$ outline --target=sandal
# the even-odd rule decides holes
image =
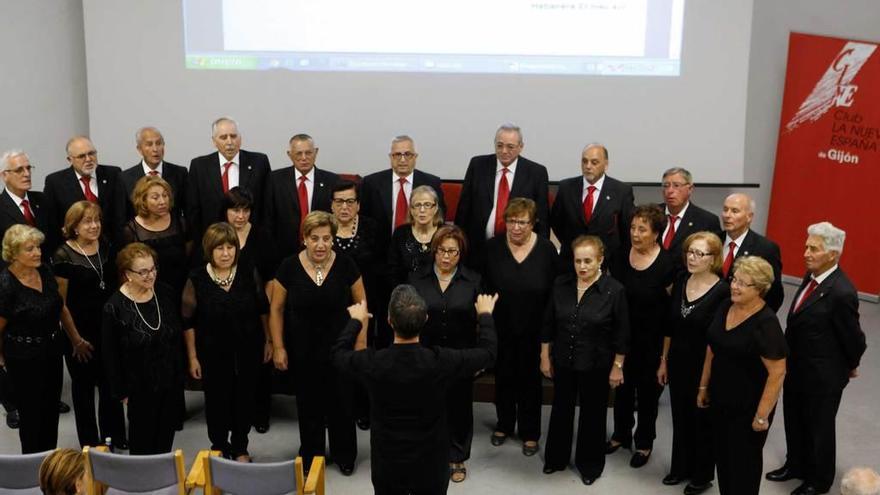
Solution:
[[[459,483],[463,482],[467,476],[467,470],[464,463],[452,463],[451,466],[451,474],[450,479],[452,482]]]

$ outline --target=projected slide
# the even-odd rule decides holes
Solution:
[[[183,0],[187,68],[196,69],[253,70],[428,72],[678,76],[679,72],[684,0],[374,0],[369,2],[354,0]]]

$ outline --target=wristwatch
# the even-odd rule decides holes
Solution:
[[[764,418],[756,415],[755,420],[758,424],[764,426],[767,422],[768,421]]]
[[[614,366],[618,367],[617,368],[622,370],[623,368],[623,363],[619,361],[614,361]]]

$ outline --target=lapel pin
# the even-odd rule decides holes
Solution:
[[[611,197],[610,196],[606,196],[606,200],[611,200]]]
[[[247,169],[250,170],[253,168],[249,165],[248,167],[247,165]]]
[[[745,255],[743,256],[748,256],[749,254],[748,250],[747,252],[746,250],[743,254]]]
[[[688,224],[689,227],[692,227],[693,225],[692,221],[691,223],[690,221]]]
[[[323,183],[319,183],[319,187],[324,187],[324,184]]]
[[[106,184],[107,182],[106,178],[105,180],[104,178],[101,182],[103,183],[101,184]]]

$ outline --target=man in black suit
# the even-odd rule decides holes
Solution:
[[[686,270],[681,251],[684,240],[691,234],[700,231],[710,231],[722,238],[718,217],[712,213],[699,207],[689,200],[694,188],[692,176],[688,170],[680,167],[675,167],[664,171],[662,178],[662,187],[664,203],[659,206],[664,207],[667,223],[660,239],[662,247],[672,254],[677,273]]]
[[[755,209],[754,202],[747,194],[735,193],[730,195],[725,199],[720,217],[723,230],[726,235],[722,239],[723,275],[729,283],[733,275],[732,268],[734,260],[741,256],[758,256],[769,262],[773,270],[774,280],[764,299],[774,312],[778,311],[782,304],[784,297],[784,293],[781,277],[782,264],[779,246],[774,242],[750,229]]]
[[[121,192],[118,182],[121,171],[119,167],[98,164],[97,152],[91,140],[85,136],[75,136],[68,141],[66,148],[68,163],[72,166],[50,174],[45,178],[44,192],[46,209],[48,213],[48,229],[45,247],[51,255],[61,242],[61,229],[64,223],[64,218],[69,207],[78,201],[86,200],[98,203],[102,210],[106,234],[114,241],[119,240],[115,227],[124,222],[121,218],[124,213],[118,209],[119,202],[118,197]]]
[[[264,189],[271,170],[268,158],[265,154],[241,149],[241,136],[236,122],[228,117],[221,117],[212,124],[212,140],[218,152],[195,158],[191,161],[186,191],[186,220],[193,240],[200,246],[202,235],[208,226],[221,220],[222,199],[228,190],[237,187],[247,188],[254,200],[254,208],[251,214],[251,223],[260,223]]]
[[[366,349],[366,329],[369,315],[363,302],[348,308],[352,318],[340,335],[333,349],[334,366],[356,377],[365,385],[371,400],[371,437],[372,481],[376,495],[413,493],[423,495],[445,494],[449,483],[449,441],[446,417],[446,398],[448,385],[493,365],[497,351],[497,339],[491,314],[498,296],[479,295],[475,304],[479,326],[478,344],[473,348],[456,350],[439,347],[424,347],[419,342],[419,335],[427,318],[427,305],[412,285],[399,285],[392,293],[389,308],[389,322],[394,331],[394,345],[383,350]]]
[[[315,165],[319,149],[315,145],[313,138],[306,134],[297,134],[290,139],[287,154],[294,166],[273,171],[266,189],[264,212],[264,223],[273,235],[276,242],[276,248],[283,258],[299,252],[301,248],[300,231],[300,223],[309,212],[317,210],[331,212],[332,190],[339,178],[335,173],[317,169]]]
[[[571,242],[580,235],[594,235],[599,237],[605,245],[605,259],[611,262],[619,258],[624,246],[629,245],[629,224],[634,203],[633,191],[631,186],[606,175],[606,171],[609,163],[607,148],[601,144],[593,143],[586,146],[582,151],[581,166],[583,175],[563,180],[559,185],[557,194],[550,216],[550,224],[561,244],[560,256],[562,261],[561,266],[567,271],[571,270],[572,257]]]
[[[182,217],[186,209],[186,191],[188,172],[185,167],[164,161],[165,147],[164,137],[156,127],[145,127],[138,130],[136,134],[136,148],[142,158],[140,162],[122,172],[120,183],[122,190],[120,197],[125,213],[125,221],[133,218],[136,214],[130,198],[135,185],[138,180],[147,175],[157,175],[163,178],[171,187],[173,194],[174,214]]]
[[[511,124],[503,124],[497,131],[495,137],[495,154],[473,157],[468,165],[454,222],[465,231],[469,244],[467,264],[480,270],[484,263],[486,240],[504,232],[503,214],[508,200],[515,197],[526,197],[536,202],[537,210],[535,232],[548,238],[550,233],[548,202],[548,173],[546,167],[520,156],[524,145],[520,128]]]
[[[787,317],[786,339],[789,349],[783,399],[787,454],[786,463],[780,468],[766,474],[766,479],[773,481],[784,481],[798,477],[804,481],[792,494],[807,495],[828,493],[835,478],[835,420],[843,390],[851,378],[858,376],[859,362],[866,348],[865,333],[860,329],[857,290],[838,265],[846,233],[826,221],[809,226],[804,256],[807,273],[793,301]]]
[[[377,240],[377,251],[384,254],[387,250],[391,235],[398,224],[406,222],[409,200],[413,189],[423,185],[431,186],[437,192],[440,210],[445,212],[446,208],[440,178],[416,169],[416,163],[418,158],[413,139],[405,134],[392,139],[389,155],[391,167],[385,170],[368,175],[362,180],[360,192],[361,214],[373,218],[379,226],[379,234]],[[404,210],[397,207],[403,204]]]

